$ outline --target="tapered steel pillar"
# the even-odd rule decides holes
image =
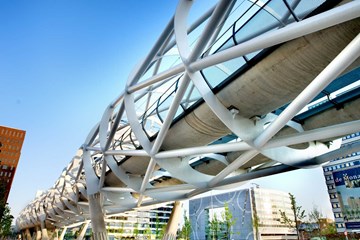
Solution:
[[[181,205],[179,201],[175,201],[174,206],[171,213],[169,221],[167,225],[165,234],[164,235],[163,240],[175,240],[179,222],[180,217],[181,213]]]
[[[54,231],[54,235],[53,239],[56,240],[60,239],[59,238],[59,234],[58,236],[59,230],[57,227]]]
[[[41,221],[41,240],[47,240],[49,239],[47,230],[46,226],[45,221]]]
[[[26,240],[31,240],[32,238],[31,239],[31,234],[29,229],[26,229],[25,232]]]
[[[67,230],[67,227],[64,227],[59,238],[59,240],[63,240]]]
[[[82,240],[84,237],[86,233],[86,231],[90,222],[91,221],[86,221],[83,225],[80,233],[78,237],[77,236],[77,240]]]
[[[96,240],[103,240],[107,239],[107,233],[105,225],[104,215],[102,207],[102,196],[99,192],[95,194],[89,196],[89,203],[91,222],[93,234],[93,239]]]
[[[36,240],[41,240],[41,236],[42,234],[41,229],[38,225],[36,228]]]

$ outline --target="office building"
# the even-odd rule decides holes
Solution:
[[[297,239],[295,228],[290,228],[281,222],[280,210],[285,212],[288,218],[292,219],[294,215],[291,209],[291,204],[289,194],[284,192],[273,190],[257,188],[248,189],[195,199],[189,201],[189,215],[192,228],[192,232],[191,239],[212,239],[214,232],[214,220],[220,222],[215,238],[220,239],[226,235],[230,235],[230,239],[247,239],[251,240],[260,239],[264,240],[271,239]],[[225,226],[225,206],[226,204],[232,217],[233,224],[228,231]]]
[[[344,156],[333,160],[323,166],[323,170],[334,215],[336,226],[338,232],[358,232],[360,229],[360,152],[354,152]],[[342,138],[342,147],[352,144],[360,140],[360,133],[358,132]]]
[[[113,216],[106,219],[106,226],[108,233],[109,239],[135,238],[138,239],[158,239],[160,235],[165,229],[166,225],[169,220],[173,206],[171,203],[167,205],[159,206],[155,208],[142,209],[130,211]]]
[[[110,216],[108,216],[105,220],[106,227],[109,240],[129,239],[150,240],[160,239],[161,234],[163,233],[171,215],[173,204],[161,204],[145,208],[137,209],[132,210]],[[88,229],[84,235],[84,239],[90,238],[92,231],[92,227],[90,223],[89,225],[81,225],[67,229],[65,234],[65,238],[73,239],[78,237],[84,226]]]
[[[5,196],[0,196],[5,202],[7,201],[11,187],[12,183],[17,167],[23,143],[25,136],[25,131],[7,127],[0,126],[0,183],[4,185],[2,187],[4,192],[0,193]]]

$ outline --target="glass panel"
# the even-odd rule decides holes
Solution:
[[[266,11],[276,19],[284,26],[286,25],[286,23],[291,15],[290,11],[289,10],[283,1],[277,0],[279,1],[273,1],[269,2],[266,6],[265,5],[262,11]]]
[[[241,57],[237,58],[227,61],[221,64],[225,66],[223,67],[226,68],[230,76],[230,74],[231,74],[240,68],[245,64],[246,64],[245,60]]]
[[[142,125],[143,129],[148,135],[150,137],[154,135],[158,130],[162,124],[161,120],[157,114],[157,109],[160,105],[164,104],[163,101],[165,101],[168,96],[173,94],[175,90],[177,80],[180,76],[175,76],[166,82],[160,83],[156,85],[153,85],[151,91],[140,98],[135,103],[137,111],[138,116],[142,116],[139,119]],[[165,108],[169,108],[166,105]]]
[[[203,23],[190,33],[188,35],[188,43],[191,49],[195,46],[196,41],[198,40],[200,35],[201,35],[203,31],[205,26],[206,26],[207,21],[206,21]]]
[[[326,1],[324,0],[313,0],[309,1],[291,0],[287,0],[291,8],[292,8],[299,19],[303,19],[305,17],[312,11]]]
[[[161,99],[161,101],[162,101],[158,108],[159,114],[161,118],[162,121],[164,121],[168,112],[170,106],[173,99],[173,96],[168,96]]]
[[[260,7],[257,5],[252,5],[252,7],[239,19],[235,22],[235,31],[237,31],[245,24],[246,24],[253,15],[260,10]]]
[[[146,109],[146,105],[148,98],[148,94],[145,95],[135,101],[135,109],[137,113],[138,116],[142,116],[145,113]],[[139,96],[137,93],[135,96]]]
[[[180,106],[179,106],[173,119],[174,119],[179,116],[179,115],[183,113],[183,108]]]
[[[210,55],[212,54],[219,49],[219,48],[224,42],[229,41],[228,45],[223,47],[222,49],[225,49],[234,45],[234,41],[232,39],[232,34],[233,36],[232,29],[233,28],[229,29],[228,30],[225,34],[219,36],[219,37],[213,45],[212,45],[208,55]]]
[[[249,61],[250,60],[254,57],[263,50],[258,50],[260,51],[253,52],[249,54],[246,55],[246,57]]]
[[[202,72],[209,85],[213,88],[220,84],[221,83],[228,77],[247,62],[241,57],[240,57],[211,67],[204,69]]]
[[[268,6],[264,6],[261,10],[244,25],[239,28],[238,32],[236,32],[235,36],[237,43],[241,43],[276,28],[282,27],[283,25],[281,22],[281,15],[285,15],[286,6],[282,2],[278,1],[273,1],[277,3],[282,3],[282,6],[280,7],[276,4],[269,4]],[[282,9],[283,11],[278,13],[276,9]],[[258,6],[254,6],[255,10],[259,8]],[[240,22],[236,22],[236,27],[237,27]],[[252,12],[254,11],[249,11]]]
[[[161,60],[161,63],[159,69],[158,68],[158,73],[160,73],[171,68],[172,67],[181,62],[180,56],[178,55],[166,55],[168,56],[164,56]]]
[[[232,37],[230,37],[225,44],[220,47],[216,52],[224,50],[229,48],[235,45],[235,44]]]
[[[141,82],[151,77],[152,75],[153,77],[153,75],[155,64],[153,63],[149,69],[144,73],[146,74],[143,74],[140,78],[138,82]]]
[[[193,104],[201,98],[201,96],[197,89],[193,84],[192,81],[189,85],[188,89],[186,91],[182,100],[182,107],[185,109],[189,108]]]
[[[207,68],[202,71],[208,83],[212,88],[216,86],[224,80],[228,75],[229,74],[227,74],[216,65],[216,66],[211,67]]]
[[[253,3],[249,1],[237,1],[225,23],[223,29],[220,33],[222,34],[230,28],[238,19],[240,17],[253,5]]]
[[[162,124],[159,120],[157,116],[154,111],[154,114],[146,118],[146,119],[143,123],[143,128],[146,132],[149,137],[151,137],[155,135],[160,129],[162,125]]]

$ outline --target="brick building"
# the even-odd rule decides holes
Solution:
[[[20,156],[21,150],[25,136],[25,131],[2,126],[0,126],[0,183],[5,185],[5,192],[1,191],[1,195],[0,198],[4,199],[6,203],[8,198],[12,183],[16,170]]]

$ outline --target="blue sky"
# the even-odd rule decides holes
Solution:
[[[105,1],[85,0],[32,0],[6,0],[0,2],[0,90],[1,94],[0,109],[0,125],[27,130],[21,157],[8,201],[15,217],[35,196],[36,190],[45,190],[51,187],[59,176],[63,168],[70,162],[76,151],[82,144],[92,127],[99,121],[106,106],[123,91],[128,75],[138,62],[148,53],[165,26],[175,11],[177,1],[129,1],[109,0]],[[324,180],[320,169],[294,172],[279,176],[256,181],[262,186],[294,193],[300,204],[310,209],[314,203],[328,213],[330,206],[327,199]]]

